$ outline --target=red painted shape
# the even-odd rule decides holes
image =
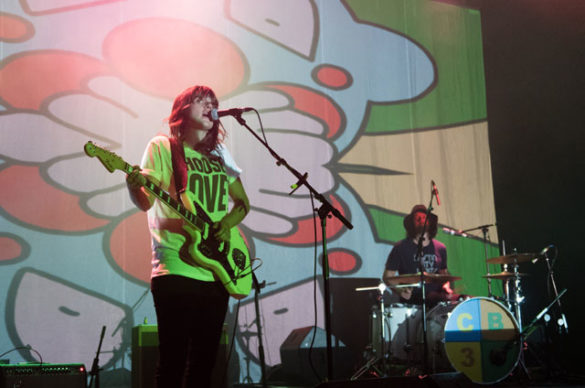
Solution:
[[[156,18],[149,18],[126,23],[113,30],[106,38],[103,45],[104,55],[120,75],[137,89],[162,97],[172,99],[184,89],[195,84],[204,84],[211,87],[219,97],[231,93],[243,82],[247,67],[235,44],[210,29],[184,20]]]
[[[308,244],[314,242],[314,234],[313,217],[308,217],[297,221],[298,226],[296,232],[286,237],[274,237],[269,239],[273,241],[291,244]],[[331,217],[333,218],[328,218],[327,223],[326,235],[328,240],[337,237],[337,235],[341,233],[345,227],[337,217]],[[347,218],[348,210],[334,195],[330,195],[329,200],[333,207],[339,209],[341,214]],[[322,236],[320,222],[321,221],[317,220],[317,240],[318,242],[322,241]]]
[[[17,258],[21,256],[23,251],[21,244],[12,238],[4,236],[0,236],[0,262],[4,261],[5,262]]]
[[[329,87],[338,89],[343,88],[349,86],[350,80],[347,73],[340,69],[336,67],[330,66],[324,66],[319,68],[316,75],[318,80],[324,85]]]
[[[329,266],[330,270],[339,273],[345,273],[353,271],[357,267],[358,259],[353,252],[351,252],[344,250],[336,250],[332,249],[328,251],[328,256]]]
[[[151,261],[152,254],[151,247],[151,237],[148,228],[147,216],[145,212],[137,212],[121,221],[114,229],[111,236],[109,244],[112,257],[117,264],[124,272],[137,279],[146,283],[150,282],[151,268],[152,270]]]
[[[341,114],[331,100],[327,97],[314,91],[299,87],[290,85],[279,85],[274,84],[266,86],[273,88],[278,89],[286,93],[292,97],[294,101],[294,107],[299,110],[322,120],[327,124],[328,130],[326,137],[331,139],[341,130],[342,120]]]
[[[27,54],[6,59],[3,66],[0,70],[0,79],[2,79],[2,87],[0,91],[0,96],[6,103],[15,108],[38,110],[47,99],[57,94],[63,94],[69,92],[78,92],[84,90],[86,82],[94,76],[108,73],[106,68],[99,60],[77,53],[52,50],[48,51],[34,51]]]
[[[62,191],[48,184],[40,175],[38,167],[15,165],[0,171],[0,205],[6,213],[24,223],[41,228],[54,231],[79,232],[92,230],[107,225],[110,221],[88,215],[79,205],[79,197]]]
[[[0,41],[17,42],[21,42],[30,38],[34,33],[34,29],[32,23],[16,15],[5,13],[0,13],[0,26],[3,26],[0,30]]]

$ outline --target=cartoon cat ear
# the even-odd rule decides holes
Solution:
[[[238,1],[230,1],[226,11],[228,18],[261,36],[309,60],[314,60],[316,48],[319,40],[315,35],[319,33],[319,17],[317,8],[312,6],[311,1],[288,1],[285,6],[274,6],[272,0],[240,0]],[[300,24],[304,27],[299,28]]]

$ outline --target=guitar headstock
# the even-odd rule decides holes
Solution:
[[[84,150],[86,154],[90,157],[97,157],[104,166],[109,172],[113,172],[118,169],[126,172],[126,168],[127,164],[123,159],[114,153],[110,151],[104,149],[96,145],[93,142],[89,141],[84,145]]]

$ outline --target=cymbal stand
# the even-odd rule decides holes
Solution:
[[[505,297],[505,302],[508,309],[508,310],[512,311],[514,306],[513,305],[510,294],[510,288],[511,283],[509,278],[507,278],[503,281],[503,285]],[[506,247],[505,242],[506,241],[502,240],[502,248],[501,252],[505,257],[506,253]],[[504,272],[508,272],[508,264],[502,264],[502,269]]]
[[[520,275],[518,271],[519,265],[515,260],[513,266],[513,271],[514,275],[513,280],[513,299],[511,303],[513,307],[513,312],[520,328],[522,327],[521,305],[524,301],[524,296],[522,296],[522,291],[521,286]]]

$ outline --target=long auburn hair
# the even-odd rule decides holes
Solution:
[[[414,211],[406,217],[403,223],[406,230],[406,234],[408,238],[412,239],[416,237],[417,233],[416,229],[414,225],[414,219],[413,214],[414,216],[415,211]],[[429,239],[433,239],[437,235],[438,227],[438,221],[437,216],[431,213],[427,223],[427,227],[426,231],[428,234]],[[425,213],[423,210],[419,212]]]
[[[171,114],[167,119],[169,124],[171,136],[182,141],[186,132],[186,126],[189,125],[189,117],[191,104],[195,101],[210,98],[213,104],[214,108],[218,108],[218,100],[213,90],[206,86],[196,85],[186,89],[177,96],[174,101]],[[217,148],[225,136],[225,131],[220,127],[219,121],[215,121],[212,128],[208,131],[206,135],[195,147],[195,149],[209,157],[216,158],[210,153]]]

